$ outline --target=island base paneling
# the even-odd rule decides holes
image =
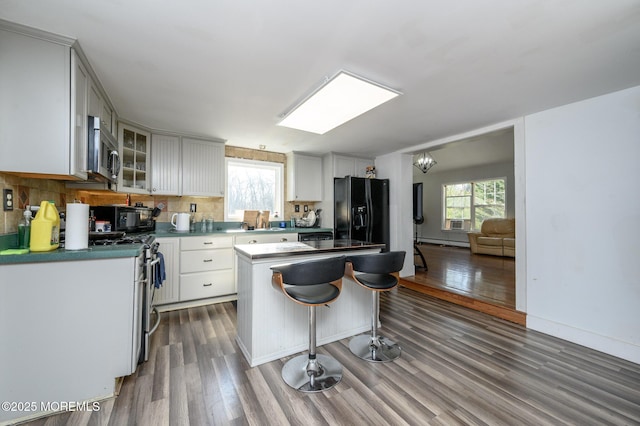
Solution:
[[[243,256],[237,256],[237,281],[238,287],[237,322],[237,342],[251,367],[307,350],[309,342],[308,325],[308,308],[291,302],[286,296],[272,287],[271,282],[272,272],[270,267],[279,264],[321,259],[338,255],[325,253],[316,255],[283,257],[253,260]],[[344,277],[342,291],[338,299],[328,307],[317,307],[317,342],[318,346],[368,331],[371,327],[371,292],[350,280]],[[341,252],[340,255],[375,253],[378,249],[370,251]]]

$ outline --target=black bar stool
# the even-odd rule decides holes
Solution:
[[[342,289],[342,280],[345,270],[345,256],[325,259],[308,261],[291,264],[272,266],[272,284],[277,290],[281,291],[290,299],[299,304],[308,306],[309,316],[309,355],[300,355],[288,361],[282,369],[282,376],[284,381],[293,388],[303,392],[317,392],[329,389],[339,383],[342,377],[342,365],[332,357],[321,354],[316,354],[316,306],[321,306],[336,301]]]
[[[365,360],[373,362],[384,362],[391,361],[399,357],[402,351],[398,344],[377,334],[379,310],[379,292],[393,290],[398,284],[398,278],[391,274],[402,269],[406,252],[402,251],[387,252],[354,256],[348,256],[346,266],[345,275],[372,292],[372,326],[370,335],[360,335],[350,339],[349,348],[353,354]],[[354,271],[362,273],[356,275]]]

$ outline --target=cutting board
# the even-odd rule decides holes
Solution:
[[[247,223],[248,226],[256,226],[257,220],[260,213],[260,211],[254,210],[244,210],[243,222]]]
[[[246,222],[248,226],[252,226],[258,228],[265,228],[269,226],[269,219],[270,211],[245,210],[244,211],[243,222]]]
[[[258,224],[257,228],[268,228],[269,226],[269,221],[270,211],[261,211],[258,217]]]

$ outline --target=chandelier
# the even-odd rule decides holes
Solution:
[[[424,173],[428,173],[426,172],[437,163],[429,153],[425,152],[417,156],[416,161],[412,164],[419,169]]]

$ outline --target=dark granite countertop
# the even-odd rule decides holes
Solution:
[[[333,229],[329,228],[293,228],[289,227],[283,228],[271,228],[252,230],[244,230],[236,227],[230,228],[218,228],[211,232],[202,232],[198,223],[195,232],[179,232],[172,229],[156,229],[153,233],[157,238],[170,237],[180,237],[203,236],[213,235],[215,236],[230,235],[228,236],[256,233],[256,234],[269,233],[304,233],[327,232],[333,232]]]
[[[142,250],[143,244],[128,244],[126,245],[98,246],[91,246],[87,249],[79,250],[66,250],[62,248],[47,252],[30,252],[25,254],[13,255],[0,255],[0,265],[7,264],[45,262],[74,261],[92,259],[101,259],[125,257],[136,257]],[[226,235],[230,236],[251,233],[290,233],[313,232],[329,232],[333,230],[329,228],[271,228],[247,231],[234,227],[221,228],[211,232],[176,232],[168,228],[163,224],[153,232],[148,232],[158,238],[167,237],[222,236]]]
[[[103,259],[127,257],[135,257],[141,253],[143,249],[143,244],[129,244],[125,245],[97,246],[91,246],[87,249],[75,250],[67,250],[63,248],[59,248],[55,250],[46,252],[30,252],[25,254],[13,255],[0,255],[0,265],[7,264],[48,262],[71,261],[75,261],[93,259]]]
[[[369,243],[355,240],[324,240],[322,241],[292,242],[266,243],[260,244],[243,244],[235,245],[235,249],[237,254],[248,258],[252,260],[302,255],[326,253],[338,253],[345,251],[380,249],[384,248],[384,244]]]

